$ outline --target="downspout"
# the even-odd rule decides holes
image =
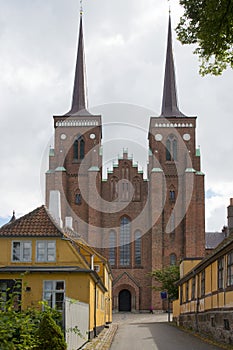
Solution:
[[[95,287],[94,291],[95,289],[94,298],[94,326],[93,330],[94,332],[94,337],[97,337],[96,324],[96,313],[97,305],[96,301],[97,297],[97,286],[98,282],[95,282]]]
[[[199,307],[200,304],[199,299],[199,289],[200,285],[199,280],[199,276],[197,273],[197,294],[196,305],[195,320],[196,332],[199,332],[199,325],[198,321]]]

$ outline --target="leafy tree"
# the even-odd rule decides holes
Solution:
[[[228,67],[233,68],[233,0],[178,0],[185,10],[176,29],[178,37],[182,44],[194,44],[198,46],[193,53],[198,54],[200,61],[200,74],[204,75],[208,74],[219,75]]]
[[[178,298],[178,288],[175,284],[179,279],[180,278],[179,267],[175,265],[171,265],[159,270],[153,270],[151,274],[154,279],[158,282],[159,282],[159,286],[157,287],[152,287],[156,290],[161,291],[166,291],[170,300],[173,300]]]

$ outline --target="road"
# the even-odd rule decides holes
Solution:
[[[182,331],[168,324],[167,319],[167,314],[156,314],[152,315],[146,314],[116,314],[114,317],[113,322],[118,324],[118,329],[111,347],[110,350],[184,350],[219,350],[221,347],[211,345],[188,333]]]

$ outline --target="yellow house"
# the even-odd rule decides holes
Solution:
[[[59,227],[44,205],[16,220],[12,219],[9,223],[0,228],[0,245],[1,249],[0,260],[0,297],[5,298],[13,290],[15,285],[20,285],[20,297],[21,301],[19,304],[22,309],[41,307],[39,302],[43,300],[47,301],[51,307],[55,307],[64,312],[64,307],[66,300],[73,300],[87,306],[88,314],[88,328],[89,338],[96,336],[104,326],[112,321],[112,297],[111,293],[112,283],[112,277],[110,268],[106,259],[80,239],[76,233],[70,229],[66,230]]]
[[[173,303],[173,316],[175,321],[180,325],[204,333],[209,334],[216,339],[228,343],[233,344],[233,257],[233,233],[231,233],[212,253],[202,260],[184,260],[181,264],[181,277],[178,283],[179,289],[179,299]]]

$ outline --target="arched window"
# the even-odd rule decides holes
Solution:
[[[177,259],[176,254],[172,253],[170,256],[170,265],[176,265],[177,261]]]
[[[175,202],[176,196],[175,189],[173,185],[171,187],[170,185],[169,192],[169,198],[170,202]]]
[[[74,142],[73,147],[74,159],[77,160],[79,156],[78,154],[79,144],[78,140],[76,139]]]
[[[84,158],[85,154],[85,142],[82,136],[80,135],[78,135],[75,140],[73,146],[73,157],[75,160],[82,159]]]
[[[169,139],[166,141],[166,160],[169,161],[171,160],[171,143]]]
[[[80,141],[80,159],[83,159],[85,155],[85,142],[82,138]]]
[[[141,265],[141,232],[137,230],[135,233],[134,240],[134,248],[135,252],[134,254],[135,265]]]
[[[116,254],[116,235],[115,231],[110,231],[109,236],[109,261],[110,265],[115,265],[116,261],[115,252]]]
[[[120,265],[122,266],[126,266],[130,265],[131,252],[130,245],[130,240],[131,232],[130,221],[127,217],[123,217],[121,220],[120,225]]]
[[[177,159],[177,140],[174,135],[169,135],[168,139],[166,141],[166,160],[169,161],[176,161]]]

